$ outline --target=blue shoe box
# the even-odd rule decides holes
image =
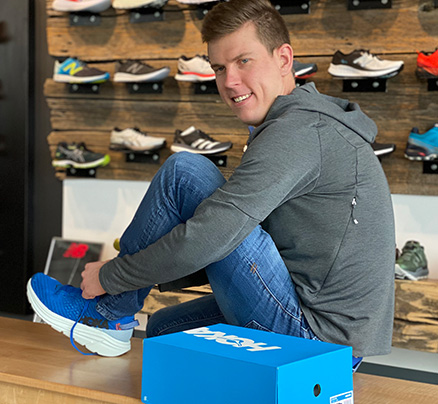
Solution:
[[[142,391],[142,402],[149,404],[308,404],[314,403],[335,404],[353,404],[352,353],[352,348],[328,343],[222,324],[210,326],[143,340]]]

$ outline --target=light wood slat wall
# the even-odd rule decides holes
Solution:
[[[115,126],[122,127],[137,126],[153,135],[165,137],[170,146],[175,130],[194,125],[220,140],[234,142],[224,174],[229,175],[239,162],[248,131],[246,127],[233,116],[217,95],[195,95],[190,84],[176,82],[173,77],[177,70],[177,59],[183,54],[190,57],[207,52],[201,41],[200,30],[202,24],[194,6],[186,6],[171,0],[164,6],[165,21],[131,24],[128,11],[110,9],[102,13],[102,24],[97,27],[69,27],[68,15],[51,9],[52,0],[47,0],[47,31],[49,54],[55,58],[74,56],[86,61],[91,65],[114,74],[115,61],[123,59],[140,59],[156,67],[167,66],[171,67],[171,75],[165,80],[163,94],[130,94],[124,84],[109,82],[101,85],[100,94],[70,94],[66,85],[47,79],[44,90],[51,113],[52,132],[47,139],[53,153],[59,141],[83,141],[95,151],[109,153],[112,159],[111,165],[97,170],[97,178],[150,180],[159,167],[150,164],[126,163],[122,154],[108,151],[110,131]],[[379,130],[377,141],[395,143],[397,152],[381,159],[392,193],[438,195],[438,175],[422,175],[422,163],[410,162],[402,156],[410,129],[416,125],[423,133],[437,121],[438,92],[428,92],[426,84],[415,77],[416,50],[432,51],[438,44],[438,9],[434,9],[431,1],[394,0],[392,9],[347,11],[347,0],[312,0],[310,15],[284,15],[290,31],[295,54],[300,61],[317,63],[319,71],[313,80],[321,92],[358,102],[366,113],[377,122]],[[342,93],[342,81],[333,79],[327,72],[333,53],[339,49],[347,53],[357,48],[367,48],[385,58],[405,61],[405,68],[400,75],[388,81],[386,93]],[[162,162],[170,153],[168,148],[162,155]],[[61,169],[57,174],[60,179],[66,178]]]
[[[140,59],[156,67],[167,66],[171,68],[170,77],[165,80],[163,94],[130,94],[124,84],[109,82],[102,85],[99,94],[70,94],[66,85],[47,79],[44,91],[50,110],[52,130],[47,139],[53,156],[58,141],[84,141],[90,149],[111,155],[111,164],[97,170],[97,179],[150,180],[159,168],[159,164],[126,163],[124,154],[108,151],[111,128],[137,126],[155,136],[165,136],[168,146],[172,144],[174,130],[194,125],[220,140],[234,142],[233,149],[228,152],[228,168],[222,169],[227,177],[239,163],[248,132],[247,128],[233,116],[217,95],[195,95],[190,84],[176,82],[173,77],[177,70],[177,59],[182,55],[190,56],[206,53],[206,47],[201,42],[200,29],[202,21],[198,19],[195,7],[182,5],[175,0],[170,0],[165,7],[165,21],[130,24],[128,12],[111,9],[102,13],[102,24],[97,27],[70,27],[67,14],[56,12],[51,8],[52,0],[47,0],[47,33],[49,53],[54,58],[77,57],[113,75],[116,61],[122,59]],[[393,0],[393,9],[347,11],[347,0],[312,0],[310,15],[284,15],[289,28],[296,57],[299,61],[317,63],[319,70],[313,80],[322,93],[357,101],[379,127],[378,142],[396,144],[397,150],[389,156],[382,158],[382,162],[392,193],[438,195],[438,175],[422,175],[422,163],[408,161],[403,154],[410,128],[417,126],[421,132],[427,131],[437,120],[438,92],[428,92],[426,83],[418,80],[415,75],[417,50],[432,51],[438,46],[438,10],[432,7],[432,1]],[[437,352],[436,283],[409,283],[397,282],[394,346]],[[386,93],[342,93],[342,81],[333,79],[327,72],[333,53],[338,49],[346,53],[358,48],[365,48],[386,58],[405,61],[404,71],[395,78],[388,80]],[[160,294],[154,290],[143,311],[150,313],[161,307],[203,295],[207,290]],[[162,154],[161,164],[171,153],[168,147]],[[434,302],[429,314],[423,315],[429,301]],[[59,179],[65,179],[65,172],[59,170],[55,172]]]

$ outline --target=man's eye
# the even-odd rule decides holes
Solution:
[[[245,64],[250,60],[248,58],[245,58],[241,60],[242,65],[243,64]]]
[[[213,70],[217,73],[223,72],[225,68],[222,66],[218,67],[215,67]]]

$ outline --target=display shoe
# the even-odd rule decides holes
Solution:
[[[73,84],[74,83],[82,84],[93,83],[101,83],[110,79],[110,73],[102,71],[96,68],[90,67],[85,63],[75,58],[68,58],[63,62],[55,61],[53,79],[53,81]]]
[[[379,78],[389,78],[394,76],[400,72],[404,65],[404,61],[397,61],[383,60],[366,50],[356,50],[347,55],[338,50],[334,55],[328,71],[331,75],[339,78],[348,79]]]
[[[102,166],[106,166],[110,161],[110,155],[93,152],[87,149],[84,143],[78,143],[80,144],[73,143],[69,144],[65,142],[60,142],[57,147],[55,154],[55,158],[51,161],[54,167],[69,168],[71,167],[79,169],[87,169]]]
[[[294,59],[293,62],[293,66],[294,74],[296,79],[306,79],[314,75],[317,71],[317,65],[314,63],[303,63],[298,61]]]
[[[162,148],[165,144],[165,138],[162,138],[150,136],[142,132],[137,128],[128,128],[123,130],[116,127],[111,133],[110,148],[111,150],[122,151],[136,151],[140,152],[156,150]]]
[[[99,13],[108,9],[111,5],[111,0],[54,0],[52,4],[53,9],[57,11],[64,12],[88,12]]]
[[[400,257],[397,259],[395,267],[395,278],[399,279],[418,280],[427,278],[429,273],[428,269],[428,265],[423,246],[422,247],[418,241],[408,241],[403,248]]]
[[[438,78],[438,48],[433,52],[428,53],[423,51],[418,52],[417,61],[417,68],[416,73],[419,78],[425,79]]]
[[[179,3],[184,4],[190,4],[199,5],[207,3],[215,2],[219,2],[221,0],[177,0]]]
[[[112,3],[113,8],[118,9],[133,9],[140,8],[144,7],[159,8],[163,7],[168,1],[169,0],[113,0],[113,5]]]
[[[408,138],[407,144],[404,155],[410,160],[425,161],[434,159],[438,159],[438,122],[431,129],[424,133],[420,135],[418,128],[414,127],[411,131]]]
[[[222,152],[232,148],[232,142],[220,142],[215,140],[200,130],[195,128],[196,127],[192,126],[183,131],[176,130],[173,144],[171,146],[171,151],[176,152],[187,151],[192,153],[208,155]]]
[[[100,355],[113,357],[121,355],[132,349],[130,340],[133,334],[133,329],[138,325],[138,321],[132,316],[124,317],[114,321],[109,321],[96,311],[96,307],[99,297],[92,299],[85,299],[81,296],[82,292],[80,288],[76,288],[70,285],[63,286],[60,282],[42,273],[36,273],[27,283],[27,293],[28,299],[35,313],[46,323],[56,330],[64,334],[91,351]]]
[[[215,73],[211,67],[207,56],[203,55],[197,55],[192,58],[188,58],[185,56],[181,56],[178,60],[178,72],[175,76],[175,80],[182,81],[197,82],[210,81],[215,79]]]
[[[127,61],[123,62],[117,62],[116,67],[116,71],[114,75],[114,82],[152,82],[161,81],[168,77],[170,71],[170,67],[154,68],[149,65],[139,61]]]
[[[395,151],[396,147],[396,145],[394,144],[390,144],[374,142],[371,145],[376,156],[381,156],[389,154]]]

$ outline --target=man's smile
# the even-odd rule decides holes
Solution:
[[[232,97],[232,99],[234,102],[235,103],[239,103],[249,98],[252,94],[253,93],[250,93],[236,97]]]

